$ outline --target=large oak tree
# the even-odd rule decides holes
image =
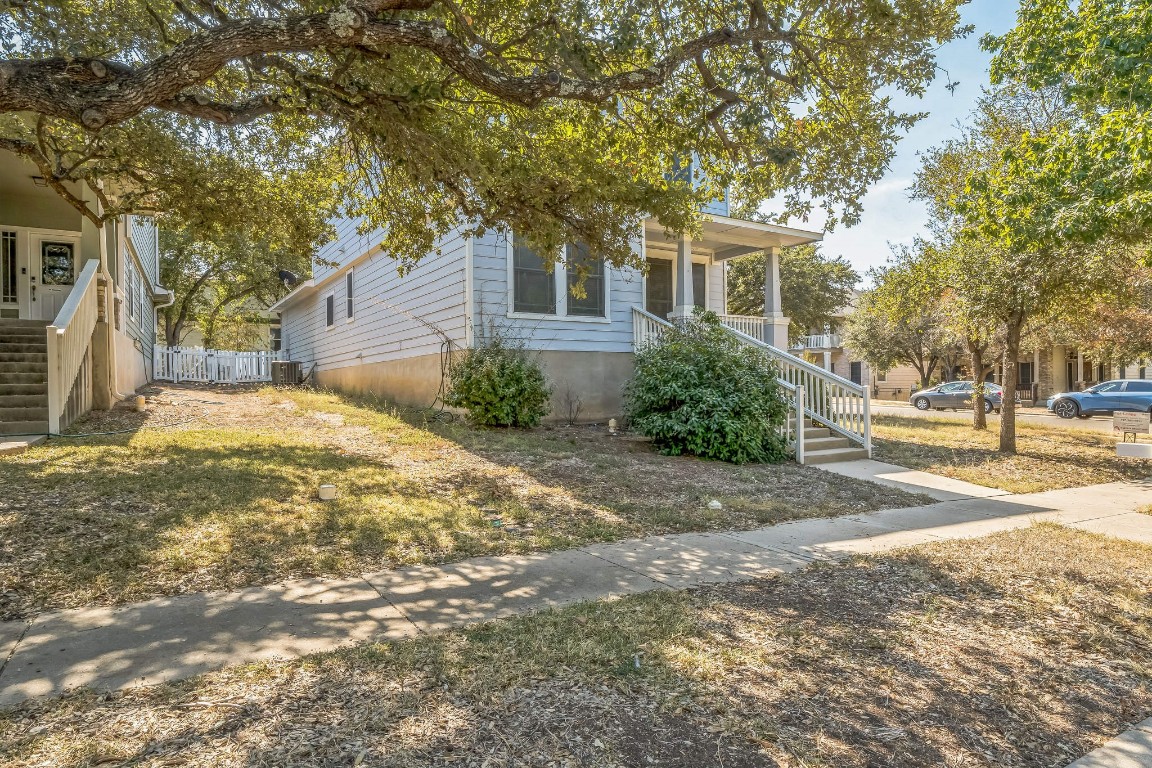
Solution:
[[[782,196],[788,216],[824,208],[832,221],[857,219],[861,194],[883,173],[900,133],[918,117],[893,110],[890,93],[921,94],[934,75],[934,48],[958,34],[957,0],[622,0],[609,4],[588,0],[372,0],[0,0],[0,146],[34,162],[47,182],[96,222],[127,211],[156,208],[214,232],[253,227],[274,247],[309,248],[326,234],[322,222],[334,206],[385,229],[385,249],[407,263],[429,250],[437,233],[459,223],[475,229],[514,227],[551,254],[561,242],[584,239],[617,264],[632,257],[627,242],[638,216],[654,213],[676,232],[693,228],[698,203],[726,185],[747,204]],[[669,182],[665,171],[688,152],[698,153],[705,174],[695,187]],[[104,179],[100,208],[71,197],[67,181]]]

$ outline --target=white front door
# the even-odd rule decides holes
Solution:
[[[50,322],[54,320],[74,286],[79,246],[78,240],[64,236],[46,235],[35,235],[31,238],[30,283],[32,318]]]

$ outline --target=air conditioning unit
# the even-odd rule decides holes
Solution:
[[[271,364],[271,380],[273,385],[297,385],[301,383],[301,377],[302,363],[298,361],[273,361]]]

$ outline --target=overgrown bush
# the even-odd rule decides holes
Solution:
[[[476,425],[525,428],[535,426],[549,412],[548,403],[551,392],[539,363],[523,348],[497,335],[479,347],[468,352],[461,361],[451,366],[449,385],[444,401],[447,405],[465,409],[470,422]]]
[[[653,441],[658,450],[669,455],[689,454],[736,463],[782,461],[788,457],[786,442],[779,430],[787,417],[787,403],[777,381],[777,368],[762,351],[743,345],[723,328],[715,314],[705,311],[668,329],[661,340],[636,353],[635,373],[625,390],[625,409],[633,428]]]

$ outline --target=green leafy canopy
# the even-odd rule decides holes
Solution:
[[[860,198],[889,162],[899,135],[918,117],[892,108],[890,93],[922,94],[935,73],[934,49],[964,31],[958,27],[957,0],[793,0],[776,4],[755,0],[624,0],[610,4],[585,0],[411,0],[160,2],[153,0],[0,0],[0,146],[27,158],[62,194],[76,178],[106,180],[102,211],[86,210],[93,219],[135,210],[163,210],[211,232],[256,227],[255,238],[307,250],[328,235],[323,222],[333,210],[365,216],[368,229],[384,228],[384,249],[407,264],[432,249],[437,234],[451,227],[517,229],[548,254],[563,242],[584,241],[617,264],[634,258],[629,244],[638,216],[654,215],[676,232],[694,228],[699,204],[727,186],[750,207],[782,195],[788,216],[824,209],[832,222],[858,219]],[[665,175],[674,159],[695,152],[704,171],[696,187],[670,182]]]

